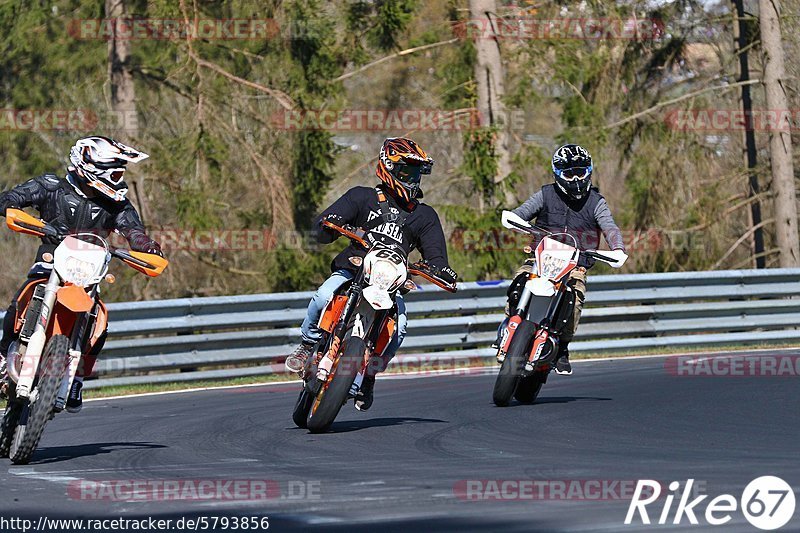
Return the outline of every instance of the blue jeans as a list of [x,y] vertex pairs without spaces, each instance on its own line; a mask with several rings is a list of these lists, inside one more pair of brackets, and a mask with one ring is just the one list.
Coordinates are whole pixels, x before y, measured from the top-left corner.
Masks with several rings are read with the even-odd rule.
[[[302,323],[301,330],[303,341],[309,343],[316,343],[321,339],[322,333],[318,325],[322,312],[334,293],[345,283],[353,279],[354,275],[347,270],[338,270],[331,275],[318,289],[313,296],[309,304],[306,317]],[[393,337],[383,354],[384,366],[394,357],[406,334],[407,320],[406,308],[402,296],[398,294],[396,298],[396,303],[398,312],[396,329]]]

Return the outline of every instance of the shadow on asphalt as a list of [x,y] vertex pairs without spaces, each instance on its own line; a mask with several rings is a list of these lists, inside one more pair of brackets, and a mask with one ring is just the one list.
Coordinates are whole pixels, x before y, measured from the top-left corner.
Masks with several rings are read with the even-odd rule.
[[165,448],[168,446],[144,442],[108,442],[106,443],[95,443],[67,446],[63,446],[45,447],[37,449],[30,464],[44,464],[55,463],[81,457],[91,456],[111,453],[118,450],[149,449]]
[[383,418],[376,418],[364,420],[356,420],[336,422],[331,426],[330,432],[341,433],[356,431],[376,427],[385,427],[412,424],[425,423],[447,423],[447,421],[438,419],[419,418],[413,417],[387,417]]
[[612,401],[612,398],[598,397],[568,396],[562,396],[560,397],[549,397],[537,398],[534,405],[554,403],[562,404],[563,403],[579,402],[608,401]]

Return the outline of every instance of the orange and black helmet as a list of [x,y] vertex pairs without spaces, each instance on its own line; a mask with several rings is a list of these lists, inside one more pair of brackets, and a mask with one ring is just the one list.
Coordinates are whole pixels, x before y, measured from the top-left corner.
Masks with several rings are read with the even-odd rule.
[[381,148],[376,174],[386,185],[390,193],[394,195],[399,199],[409,202],[421,195],[420,183],[422,174],[430,174],[434,162],[412,139],[398,138],[387,138]]

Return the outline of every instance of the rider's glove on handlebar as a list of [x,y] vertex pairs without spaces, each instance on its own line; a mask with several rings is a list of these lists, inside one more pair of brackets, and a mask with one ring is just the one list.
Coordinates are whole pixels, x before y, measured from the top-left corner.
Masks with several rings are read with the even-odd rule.
[[132,250],[157,255],[163,257],[163,253],[160,244],[149,237],[144,233],[140,231],[134,231],[129,234],[128,239]]
[[326,221],[340,227],[346,226],[346,222],[343,217],[339,215],[334,213],[330,213],[325,217],[325,221]]
[[457,280],[457,273],[448,266],[438,268],[435,273],[437,277],[449,284],[454,284]]

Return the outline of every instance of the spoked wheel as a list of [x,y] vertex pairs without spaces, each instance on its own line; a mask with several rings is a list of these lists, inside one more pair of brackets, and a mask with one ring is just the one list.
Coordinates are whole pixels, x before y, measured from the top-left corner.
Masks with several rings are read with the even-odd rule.
[[535,324],[527,320],[523,320],[518,326],[513,337],[507,354],[502,364],[494,386],[493,395],[493,400],[496,405],[502,407],[508,406],[517,387],[524,364],[528,356],[528,350],[536,330]]
[[332,370],[333,376],[327,383],[323,385],[312,404],[306,425],[311,433],[322,433],[329,429],[348,397],[349,392],[357,374],[363,365],[366,345],[363,339],[350,335],[346,342],[343,354],[339,357]]
[[46,345],[39,367],[39,378],[36,386],[37,396],[33,403],[17,400],[21,407],[18,422],[10,446],[9,455],[12,462],[16,464],[27,464],[35,451],[45,427],[51,416],[54,404],[63,376],[67,369],[69,340],[66,336],[58,335],[51,338]]
[[11,386],[9,391],[10,397],[7,403],[0,427],[0,458],[8,457],[11,445],[20,417],[23,405],[14,398],[13,388]]

